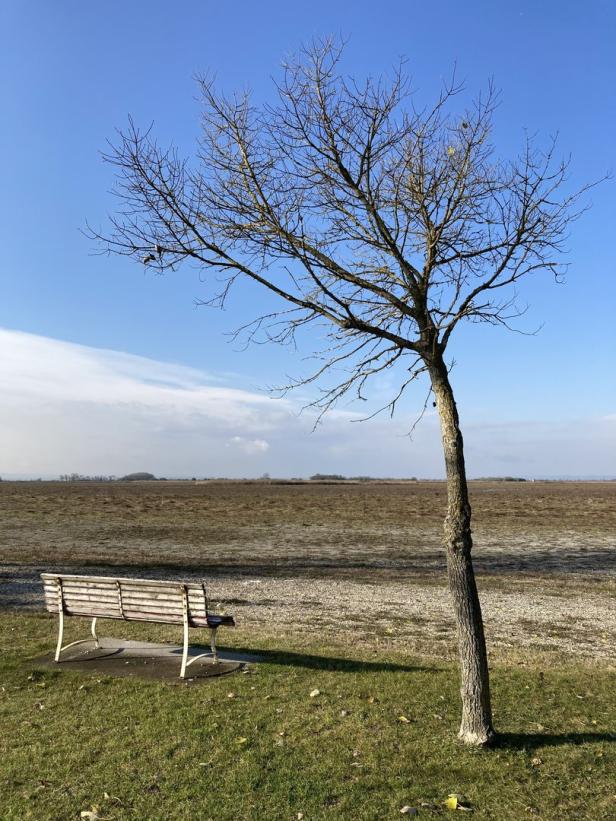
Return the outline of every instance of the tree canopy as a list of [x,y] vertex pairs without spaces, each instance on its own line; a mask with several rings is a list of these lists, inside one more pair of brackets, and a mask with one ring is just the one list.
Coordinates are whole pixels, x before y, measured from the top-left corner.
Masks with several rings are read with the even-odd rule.
[[491,139],[498,96],[492,85],[461,111],[454,110],[463,89],[454,81],[447,84],[431,106],[418,108],[403,64],[387,79],[351,80],[340,72],[341,47],[330,41],[314,44],[285,66],[275,104],[253,105],[248,94],[224,97],[205,76],[198,79],[203,104],[202,129],[196,156],[191,160],[158,145],[151,130],[141,131],[133,122],[104,156],[117,170],[116,193],[122,203],[109,234],[102,238],[105,250],[137,257],[161,272],[192,259],[211,272],[207,305],[223,305],[230,287],[245,277],[262,285],[286,304],[240,329],[249,337],[290,342],[299,328],[312,323],[324,323],[328,341],[317,370],[306,381],[316,380],[332,366],[343,366],[345,378],[322,392],[315,404],[326,409],[353,387],[360,397],[368,378],[402,361],[408,373],[391,401],[391,407],[433,354],[442,355],[454,330],[461,321],[507,324],[521,312],[514,287],[520,278],[539,270],[561,274],[560,255],[570,222],[579,215],[579,192],[562,194],[568,162],[555,159],[555,140],[541,150],[529,136],[514,160],[498,160]]

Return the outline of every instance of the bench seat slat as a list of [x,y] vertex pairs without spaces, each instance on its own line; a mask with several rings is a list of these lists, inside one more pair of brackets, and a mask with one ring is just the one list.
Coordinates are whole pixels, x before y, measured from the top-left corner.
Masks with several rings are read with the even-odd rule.
[[[122,594],[122,600],[125,605],[155,604],[164,608],[171,607],[182,609],[183,605],[183,600],[179,596],[174,599],[159,599],[136,597]],[[201,610],[205,610],[205,602],[202,597],[199,599],[195,598],[187,600],[189,609]]]
[[[173,624],[181,624],[183,620],[182,613],[177,613],[152,610],[126,610],[121,614],[118,607],[114,609],[94,606],[90,607],[85,607],[76,602],[71,605],[65,605],[64,612],[66,616],[80,616],[92,618],[111,619],[134,621],[149,621]],[[58,613],[57,606],[48,607],[48,611],[52,613]],[[197,618],[206,618],[203,616],[197,616]],[[188,621],[193,621],[190,617]]]
[[85,575],[41,573],[43,580],[51,580],[54,584],[58,577],[62,579],[63,583],[77,582],[110,584],[115,586],[117,582],[128,583],[137,586],[154,587],[152,588],[169,587],[178,588],[184,585],[200,589],[202,583],[191,580],[184,580],[180,579],[171,581],[167,580],[145,579],[139,579],[121,576],[115,577],[83,576]]
[[[180,595],[183,588],[182,584],[169,584],[162,586],[158,585],[150,587],[142,584],[136,585],[130,584],[127,580],[119,579],[113,584],[99,584],[94,582],[74,581],[69,578],[65,578],[61,577],[63,589],[77,592],[94,590],[103,593],[110,593],[118,589],[118,582],[123,591],[155,595]],[[201,586],[193,584],[187,586],[188,592],[201,593]],[[50,582],[45,583],[45,589],[57,589],[57,582]]]
[[123,612],[128,615],[133,612],[150,612],[165,613],[182,616],[183,610],[181,604],[177,603],[173,604],[149,603],[141,602],[137,603],[133,602],[127,602],[123,600],[122,607]]
[[[87,583],[81,580],[75,581],[61,577],[62,585],[64,589],[80,590],[95,589],[99,590],[102,592],[111,592],[117,589],[117,584],[103,583],[97,583],[93,582]],[[57,581],[45,581],[45,588],[54,589],[57,587]]]
[[[64,613],[67,615],[74,615],[78,614],[83,616],[107,618],[122,618],[119,607],[112,608],[94,604],[90,605],[78,602],[75,602],[64,605]],[[58,606],[55,604],[47,607],[49,612],[58,613],[59,611]]]
[[[123,598],[135,600],[164,601],[183,601],[182,591],[178,590],[170,592],[156,593],[150,593],[146,591],[135,590],[122,586],[121,589]],[[202,590],[188,590],[188,597],[189,601],[199,601],[203,602],[204,599]]]
[[[66,599],[70,597],[87,601],[97,601],[113,603],[118,601],[118,592],[117,590],[112,593],[99,593],[95,591],[76,591],[63,589],[63,598]],[[57,588],[53,590],[45,589],[45,598],[51,600],[57,600],[58,596]]]

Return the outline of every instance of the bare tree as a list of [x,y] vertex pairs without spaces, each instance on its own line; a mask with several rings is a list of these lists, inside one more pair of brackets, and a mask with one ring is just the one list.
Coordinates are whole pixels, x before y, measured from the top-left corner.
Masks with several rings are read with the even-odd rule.
[[457,115],[449,112],[461,89],[452,81],[429,108],[417,108],[402,66],[388,79],[348,80],[339,72],[340,46],[329,41],[311,45],[285,66],[275,105],[253,106],[248,94],[229,97],[219,94],[207,78],[198,79],[203,99],[203,126],[195,161],[186,161],[174,149],[162,150],[149,131],[141,132],[132,122],[104,157],[117,171],[116,191],[121,203],[107,235],[92,232],[107,252],[134,256],[162,273],[189,259],[211,273],[208,304],[222,306],[231,286],[249,280],[260,284],[288,307],[257,318],[243,329],[250,339],[290,341],[300,328],[316,322],[325,326],[328,343],[315,373],[297,383],[302,385],[343,369],[344,377],[322,390],[315,404],[324,412],[349,391],[361,396],[369,377],[403,364],[404,376],[389,405],[391,411],[406,388],[420,373],[428,376],[439,414],[447,480],[447,509],[444,530],[449,582],[458,630],[462,704],[461,738],[469,744],[488,745],[494,737],[483,624],[471,557],[471,519],[461,429],[444,353],[453,332],[462,320],[506,325],[519,314],[514,286],[522,277],[540,270],[560,275],[558,259],[569,223],[579,214],[576,195],[560,194],[568,164],[554,159],[554,144],[540,152],[529,138],[518,157],[506,162],[496,159],[490,140],[496,96],[491,87]]

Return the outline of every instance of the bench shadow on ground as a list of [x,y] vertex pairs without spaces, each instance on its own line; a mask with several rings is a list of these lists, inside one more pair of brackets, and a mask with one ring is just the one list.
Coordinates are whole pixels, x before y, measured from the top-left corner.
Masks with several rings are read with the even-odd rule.
[[244,669],[245,663],[239,660],[222,659],[217,663],[200,664],[189,668],[185,679],[179,679],[179,658],[128,657],[119,652],[110,650],[105,652],[87,656],[81,655],[64,659],[57,664],[50,653],[30,659],[26,665],[35,671],[44,669],[58,675],[67,672],[82,673],[99,676],[109,676],[113,678],[122,678],[126,677],[165,682],[175,684],[198,684],[213,678],[227,675]]
[[539,733],[505,733],[498,734],[495,746],[500,749],[517,750],[534,750],[541,747],[576,746],[586,744],[606,742],[616,743],[616,732],[575,732],[559,734]]
[[[197,667],[190,668],[190,677],[201,678],[224,674],[234,671],[252,663],[263,663],[315,670],[347,673],[414,672],[442,672],[436,667],[404,664],[376,660],[372,661],[275,650],[266,650],[243,647],[219,648],[220,665],[201,664]],[[182,650],[169,645],[164,656],[139,658],[127,656],[125,648],[114,649],[110,647],[66,657],[57,665],[53,660],[53,655],[48,653],[31,660],[35,665],[57,670],[76,670],[110,674],[115,676],[136,674],[140,677],[159,679],[177,678],[179,669],[177,664]],[[190,654],[208,649],[193,645]]]
[[357,659],[326,656],[289,651],[267,650],[239,647],[233,647],[229,652],[240,656],[251,654],[257,655],[262,663],[267,663],[315,670],[351,673],[404,672],[441,672],[438,667],[404,664],[386,661]]
[[[248,664],[268,664],[313,670],[346,673],[377,673],[442,672],[437,665],[424,665],[378,657],[381,651],[376,651],[375,658],[353,658],[351,649],[348,655],[333,655],[274,648],[266,649],[244,646],[218,646],[218,663],[213,663],[210,647],[192,643],[188,650],[188,658],[199,662],[194,667],[190,665],[190,676],[197,678],[223,674],[244,668]],[[53,654],[49,652],[31,661],[47,667],[58,669],[88,670],[115,675],[135,674],[141,677],[165,679],[178,676],[183,648],[172,643],[157,643],[116,637],[100,636],[96,646],[93,639],[79,640],[77,644],[66,648],[59,663],[53,662]]]

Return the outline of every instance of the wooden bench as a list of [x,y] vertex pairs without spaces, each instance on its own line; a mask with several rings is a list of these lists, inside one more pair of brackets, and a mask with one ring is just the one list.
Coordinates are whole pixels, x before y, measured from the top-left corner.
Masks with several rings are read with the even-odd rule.
[[[209,613],[205,585],[199,582],[183,581],[167,581],[43,573],[41,577],[43,581],[46,607],[49,612],[59,614],[59,630],[55,661],[59,663],[62,650],[90,640],[84,639],[62,646],[65,615],[92,618],[91,631],[96,648],[100,647],[96,631],[96,622],[98,618],[183,625],[183,650],[180,677],[185,678],[186,668],[196,660],[210,655],[217,661],[216,632],[220,626],[235,626],[233,616]],[[202,627],[210,629],[211,653],[203,653],[188,660],[188,645],[189,627]]]

